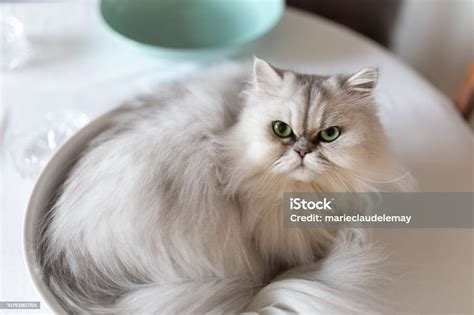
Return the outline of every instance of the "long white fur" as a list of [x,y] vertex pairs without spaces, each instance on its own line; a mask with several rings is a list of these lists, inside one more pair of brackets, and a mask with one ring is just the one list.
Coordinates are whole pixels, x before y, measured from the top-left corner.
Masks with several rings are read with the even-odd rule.
[[[92,141],[71,170],[56,201],[43,225],[38,255],[46,280],[59,300],[71,312],[130,313],[157,313],[161,314],[247,312],[278,314],[288,312],[325,314],[332,313],[364,313],[375,311],[374,304],[368,302],[376,293],[372,289],[382,277],[378,277],[379,252],[360,230],[285,229],[282,222],[281,193],[285,191],[376,191],[382,188],[398,189],[402,186],[399,180],[390,183],[399,170],[387,149],[387,141],[377,117],[377,109],[366,87],[377,83],[373,71],[363,71],[360,78],[340,76],[312,77],[275,69],[262,60],[255,59],[253,77],[247,66],[239,63],[228,63],[214,67],[203,74],[164,86],[152,95],[141,98],[117,111],[112,127]],[[279,143],[271,132],[271,121],[276,120],[288,121],[297,133],[307,118],[307,128],[316,129],[335,124],[344,126],[344,134],[332,144],[323,145],[305,158],[305,169],[295,170],[301,160],[291,147]],[[310,87],[313,104],[306,104]],[[325,154],[325,161],[316,154]],[[324,86],[325,94],[317,90]]]

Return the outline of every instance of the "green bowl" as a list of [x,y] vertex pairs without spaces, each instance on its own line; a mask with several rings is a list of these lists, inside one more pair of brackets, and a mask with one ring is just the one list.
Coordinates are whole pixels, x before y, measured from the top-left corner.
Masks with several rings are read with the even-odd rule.
[[161,54],[176,55],[188,55],[203,54],[233,49],[255,40],[274,27],[281,17],[284,10],[284,0],[101,0],[100,9],[103,19],[112,29],[123,37]]

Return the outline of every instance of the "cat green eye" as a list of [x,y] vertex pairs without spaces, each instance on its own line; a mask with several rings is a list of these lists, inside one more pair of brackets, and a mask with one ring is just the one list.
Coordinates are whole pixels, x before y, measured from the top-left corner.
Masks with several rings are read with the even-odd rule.
[[290,126],[285,123],[281,121],[274,121],[272,124],[273,130],[276,135],[281,138],[287,138],[291,136],[293,132]]
[[325,142],[331,142],[335,140],[339,137],[341,132],[339,127],[335,126],[333,126],[320,131],[319,136],[320,139]]

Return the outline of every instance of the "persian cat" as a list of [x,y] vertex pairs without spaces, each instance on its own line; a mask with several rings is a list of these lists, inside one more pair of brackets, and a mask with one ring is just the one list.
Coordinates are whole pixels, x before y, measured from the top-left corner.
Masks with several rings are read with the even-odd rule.
[[[271,314],[294,313],[365,313],[375,311],[372,299],[377,281],[379,254],[362,230],[327,228],[285,228],[283,224],[282,192],[324,191],[377,191],[397,167],[391,156],[373,97],[378,75],[377,70],[370,68],[351,75],[322,76],[302,74],[276,68],[256,57],[252,67],[237,63],[222,64],[194,77],[169,84],[116,110],[109,129],[93,139],[71,169],[41,227],[37,255],[44,279],[63,306],[71,313],[227,313],[249,312]],[[402,184],[395,181],[382,189],[398,190]]]

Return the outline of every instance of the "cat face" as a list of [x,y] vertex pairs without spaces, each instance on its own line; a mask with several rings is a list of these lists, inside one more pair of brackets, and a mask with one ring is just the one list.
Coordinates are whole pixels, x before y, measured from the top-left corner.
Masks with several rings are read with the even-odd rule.
[[247,143],[246,160],[261,171],[308,183],[323,175],[335,175],[344,171],[357,171],[361,168],[367,168],[374,162],[379,150],[384,146],[385,139],[383,130],[378,120],[376,108],[372,101],[371,94],[377,82],[377,69],[365,69],[351,76],[325,76],[303,75],[276,69],[264,61],[256,58],[254,64],[254,82],[252,88],[247,92],[247,105],[242,114],[240,121],[240,130]]

